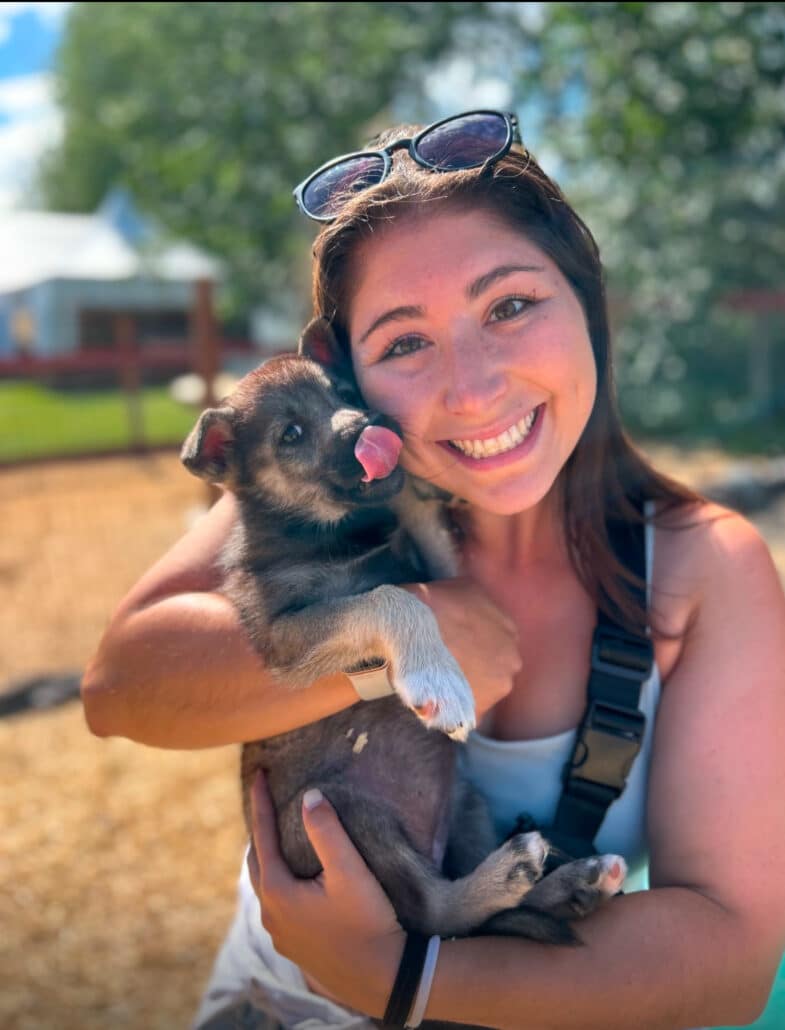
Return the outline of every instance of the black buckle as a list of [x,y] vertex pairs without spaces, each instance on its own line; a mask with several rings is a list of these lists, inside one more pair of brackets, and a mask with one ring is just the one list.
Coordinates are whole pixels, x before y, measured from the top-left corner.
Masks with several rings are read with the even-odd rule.
[[591,702],[579,731],[572,757],[565,768],[564,784],[579,789],[581,781],[590,792],[597,788],[611,790],[617,798],[624,788],[632,763],[640,750],[646,723],[646,716],[637,709],[630,709],[596,700]]
[[617,633],[598,627],[594,633],[591,658],[592,669],[622,678],[643,681],[648,677],[652,666],[653,656],[653,648],[650,640]]

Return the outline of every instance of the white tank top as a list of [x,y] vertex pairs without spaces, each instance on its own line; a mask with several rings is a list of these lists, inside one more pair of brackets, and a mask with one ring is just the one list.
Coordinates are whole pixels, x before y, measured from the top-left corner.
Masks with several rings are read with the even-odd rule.
[[[476,732],[472,733],[462,753],[464,773],[488,800],[499,833],[504,837],[510,833],[522,811],[529,813],[539,826],[546,827],[553,823],[562,788],[561,774],[575,744],[577,728],[552,736],[521,741],[499,741]],[[621,854],[627,862],[630,872],[624,886],[625,892],[647,888],[646,796],[654,726],[661,690],[659,671],[655,662],[650,677],[642,684],[639,705],[647,720],[641,749],[634,761],[623,794],[609,808],[595,840],[595,846],[599,852]],[[650,603],[654,548],[654,527],[649,520],[645,528],[647,596]],[[652,509],[647,505],[646,515],[650,518]]]

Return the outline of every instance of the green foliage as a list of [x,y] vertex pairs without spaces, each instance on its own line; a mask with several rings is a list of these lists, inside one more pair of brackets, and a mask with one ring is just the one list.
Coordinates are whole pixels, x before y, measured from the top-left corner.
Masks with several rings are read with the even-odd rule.
[[[570,196],[598,236],[613,291],[622,301],[620,394],[629,416],[647,426],[703,423],[719,414],[708,404],[711,391],[727,415],[732,409],[718,393],[717,373],[722,370],[728,400],[747,386],[746,345],[763,324],[731,315],[723,306],[737,289],[782,288],[785,259],[785,6],[775,3],[672,3],[555,3],[542,5],[542,22],[528,40],[526,69],[521,86],[526,96],[533,90],[546,97],[543,139],[559,153]],[[761,399],[760,414],[785,401],[783,386]]]
[[[143,208],[171,231],[186,237],[225,259],[237,300],[271,301],[287,292],[294,269],[305,264],[310,230],[296,211],[291,192],[300,179],[330,156],[357,148],[363,129],[381,117],[399,88],[416,82],[419,72],[449,46],[452,23],[471,16],[484,5],[449,3],[76,3],[70,12],[59,57],[59,97],[66,118],[63,144],[50,154],[41,173],[41,190],[48,206],[61,210],[93,210],[113,183],[126,184]],[[307,297],[304,274],[295,295]]]

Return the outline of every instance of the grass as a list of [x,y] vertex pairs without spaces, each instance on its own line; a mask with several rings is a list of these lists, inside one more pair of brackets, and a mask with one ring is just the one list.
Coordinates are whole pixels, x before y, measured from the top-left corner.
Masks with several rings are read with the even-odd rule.
[[[38,457],[52,457],[122,449],[130,444],[131,426],[127,402],[123,393],[117,389],[56,390],[33,382],[0,383],[0,462],[9,462]],[[141,415],[144,442],[148,445],[180,444],[196,419],[196,410],[174,401],[162,385],[141,390]]]

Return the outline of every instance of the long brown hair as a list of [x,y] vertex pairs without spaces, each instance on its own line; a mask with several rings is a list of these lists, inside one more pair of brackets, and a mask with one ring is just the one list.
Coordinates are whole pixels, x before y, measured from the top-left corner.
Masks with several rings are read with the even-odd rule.
[[[567,202],[559,187],[546,175],[528,152],[513,151],[495,164],[468,171],[432,173],[419,168],[403,151],[394,155],[393,173],[383,183],[348,197],[337,218],[320,231],[314,245],[313,303],[315,315],[329,319],[341,341],[348,347],[347,317],[353,282],[352,262],[358,246],[389,223],[434,209],[486,210],[523,234],[553,260],[574,290],[585,312],[597,373],[597,395],[587,426],[561,474],[564,528],[571,561],[579,578],[599,606],[633,630],[640,631],[647,623],[647,613],[629,586],[641,586],[615,558],[608,537],[608,521],[639,522],[641,501],[654,501],[659,516],[674,507],[700,501],[699,495],[655,470],[625,435],[617,408],[603,272],[598,246],[587,226]],[[374,141],[379,147],[416,133],[417,126],[398,126]]]

